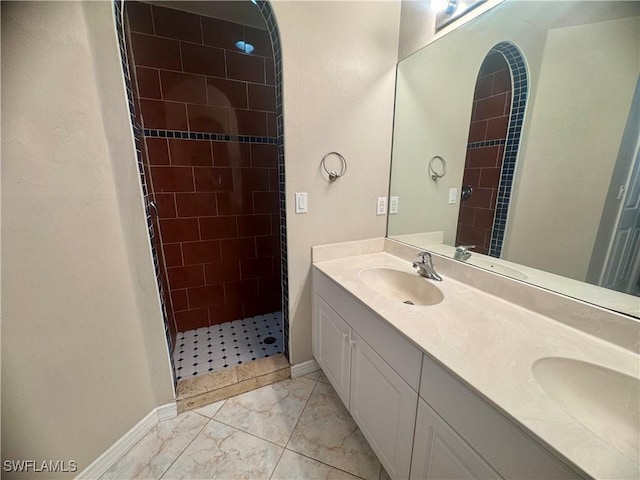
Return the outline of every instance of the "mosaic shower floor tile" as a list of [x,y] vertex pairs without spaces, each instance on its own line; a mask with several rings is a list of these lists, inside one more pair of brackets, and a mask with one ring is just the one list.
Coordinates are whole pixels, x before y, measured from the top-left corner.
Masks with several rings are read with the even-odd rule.
[[278,354],[284,352],[281,311],[243,319],[179,333],[176,338],[176,345],[174,351],[174,360],[177,380],[191,377]]

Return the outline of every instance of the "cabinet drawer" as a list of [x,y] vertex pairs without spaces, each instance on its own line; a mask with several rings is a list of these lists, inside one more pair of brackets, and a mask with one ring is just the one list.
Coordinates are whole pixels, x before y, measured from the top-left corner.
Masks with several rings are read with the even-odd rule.
[[313,290],[321,297],[379,354],[414,390],[418,390],[422,357],[421,351],[413,344],[387,323],[321,272],[313,266]]
[[438,364],[425,355],[423,362],[420,389],[420,396],[441,416],[504,478],[531,479],[573,479],[581,477],[517,426],[496,410]]

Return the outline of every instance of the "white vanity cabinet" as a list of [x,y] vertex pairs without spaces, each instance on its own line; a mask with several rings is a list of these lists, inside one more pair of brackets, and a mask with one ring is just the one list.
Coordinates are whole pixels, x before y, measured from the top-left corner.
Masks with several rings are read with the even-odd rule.
[[546,480],[588,478],[583,472],[575,471],[532,435],[497,409],[396,330],[388,323],[315,267],[313,273],[313,354],[390,476],[395,479],[542,479]]
[[[421,354],[419,350],[365,307],[360,304],[318,272],[314,272],[313,341],[313,354],[391,478],[406,480],[409,476],[418,394]],[[396,351],[388,356],[383,356],[390,348]],[[408,377],[413,384],[408,383],[404,377]]]
[[[454,469],[462,465],[472,474],[472,478],[538,479],[573,479],[589,477],[575,472],[501,413],[496,410],[439,364],[425,354],[423,362],[420,388],[421,406],[419,410],[414,447],[411,478],[432,478],[424,474],[436,468],[431,463],[436,462],[439,469],[441,463],[448,462],[447,467]],[[431,428],[432,433],[423,433]],[[424,407],[428,408],[427,414]]]

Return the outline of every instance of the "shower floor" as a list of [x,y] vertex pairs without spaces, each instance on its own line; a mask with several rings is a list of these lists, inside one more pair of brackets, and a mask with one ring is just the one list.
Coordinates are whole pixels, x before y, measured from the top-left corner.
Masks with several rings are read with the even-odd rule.
[[177,380],[188,378],[201,374],[205,374],[221,369],[282,353],[283,349],[282,316],[280,311],[261,315],[193,330],[177,333],[176,344],[174,351],[174,362]]

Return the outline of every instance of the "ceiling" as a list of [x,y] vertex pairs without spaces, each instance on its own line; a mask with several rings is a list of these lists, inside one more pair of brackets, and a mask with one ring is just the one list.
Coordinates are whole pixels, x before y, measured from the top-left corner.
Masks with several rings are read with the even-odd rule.
[[[595,1],[573,0],[573,1],[553,2],[553,14],[549,14],[549,2],[541,1],[511,2],[522,14],[517,14],[521,19],[548,29],[561,28],[636,16],[640,15],[640,1],[615,1],[605,0]],[[526,4],[527,10],[522,9]]]

